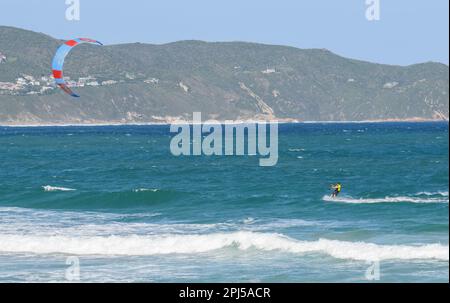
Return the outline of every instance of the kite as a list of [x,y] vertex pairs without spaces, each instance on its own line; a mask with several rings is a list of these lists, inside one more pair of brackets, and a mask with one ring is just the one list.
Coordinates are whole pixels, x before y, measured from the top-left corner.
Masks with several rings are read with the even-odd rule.
[[99,45],[103,45],[101,42],[87,38],[78,38],[66,41],[65,43],[58,48],[53,58],[52,63],[52,70],[53,76],[57,85],[65,92],[73,97],[79,97],[79,95],[75,94],[69,87],[66,83],[63,77],[63,70],[64,60],[73,47],[80,44],[87,43]]

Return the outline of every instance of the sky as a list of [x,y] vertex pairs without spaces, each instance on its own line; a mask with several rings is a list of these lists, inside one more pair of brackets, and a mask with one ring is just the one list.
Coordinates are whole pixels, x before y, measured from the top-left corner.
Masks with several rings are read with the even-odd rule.
[[[87,37],[99,40],[106,44],[138,42],[159,44],[181,40],[228,41],[244,41],[292,46],[300,48],[325,48],[342,56],[385,64],[406,65],[431,61],[449,63],[449,0],[441,0],[291,0],[126,0],[0,0],[0,25],[12,26],[45,33],[57,38],[66,39],[77,37]],[[80,1],[80,20],[67,20],[66,11],[69,6],[65,2]],[[369,21],[366,17],[366,11],[369,6],[366,1],[379,1],[379,20]]]

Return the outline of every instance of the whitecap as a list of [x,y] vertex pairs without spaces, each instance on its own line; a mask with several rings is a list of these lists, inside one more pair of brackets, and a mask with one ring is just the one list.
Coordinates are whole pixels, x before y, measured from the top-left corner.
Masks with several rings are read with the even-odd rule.
[[434,196],[438,195],[446,197],[448,197],[449,193],[448,191],[438,191],[434,192],[422,191],[424,192],[420,192],[416,193],[416,196],[424,195],[427,196]]
[[356,204],[361,204],[384,203],[441,203],[449,203],[448,197],[447,199],[437,198],[427,198],[415,197],[401,196],[391,197],[387,196],[383,198],[356,198],[341,196],[343,197],[331,197],[327,195],[323,196],[322,200],[330,202],[336,202]]
[[217,233],[198,235],[177,235],[171,234],[147,236],[139,235],[74,237],[62,236],[45,236],[0,235],[0,252],[24,252],[40,254],[49,254],[56,253],[82,255],[133,255],[192,254],[208,252],[221,249],[231,248],[243,251],[253,249],[268,252],[276,251],[297,254],[324,254],[339,259],[365,261],[398,259],[399,260],[434,260],[449,261],[449,246],[441,244],[405,245],[384,245],[362,242],[354,242],[324,239],[313,241],[301,241],[280,234],[270,233],[241,232]]
[[148,191],[155,192],[159,191],[159,189],[153,188],[150,189],[146,188],[137,188],[139,189],[134,189],[133,192],[144,192]]
[[76,189],[61,187],[56,187],[48,185],[44,186],[41,187],[45,190],[44,191],[50,192],[57,191],[75,191]]

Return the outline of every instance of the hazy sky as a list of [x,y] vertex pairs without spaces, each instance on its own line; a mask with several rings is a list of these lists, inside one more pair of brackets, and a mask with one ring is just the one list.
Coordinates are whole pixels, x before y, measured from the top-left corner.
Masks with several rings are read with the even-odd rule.
[[247,41],[295,46],[301,48],[326,48],[340,55],[374,62],[403,65],[428,61],[436,61],[448,64],[449,40],[449,0],[380,0],[380,21],[370,21],[366,19],[366,0],[218,0],[80,0],[80,21],[66,21],[66,0],[0,0],[0,25],[14,26],[46,33],[57,38],[71,38],[81,36],[95,38],[107,44],[131,42],[163,43],[189,39],[212,41]]

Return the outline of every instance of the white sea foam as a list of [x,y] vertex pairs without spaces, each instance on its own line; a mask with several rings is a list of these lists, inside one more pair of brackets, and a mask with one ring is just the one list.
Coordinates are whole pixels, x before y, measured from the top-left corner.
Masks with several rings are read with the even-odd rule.
[[55,210],[41,210],[12,207],[0,207],[0,212],[2,216],[0,220],[0,233],[14,235],[20,230],[22,235],[35,236],[63,235],[72,237],[87,236],[106,236],[110,235],[125,236],[130,234],[139,235],[184,234],[203,234],[221,232],[249,231],[258,232],[271,232],[282,229],[299,227],[332,226],[345,224],[345,222],[323,221],[313,221],[298,219],[259,218],[248,217],[224,222],[206,223],[200,223],[179,221],[161,222],[161,213],[157,212],[130,213],[128,214],[97,212],[84,212],[81,217],[79,212]]
[[16,253],[23,252],[41,254],[48,254],[57,253],[83,255],[136,255],[181,254],[191,254],[207,252],[227,248],[232,248],[240,250],[256,249],[262,251],[275,251],[298,254],[311,254],[315,253],[328,255],[338,259],[361,260],[386,260],[390,259],[409,260],[434,260],[449,261],[449,245],[436,244],[416,245],[382,245],[360,242],[348,242],[335,240],[321,239],[314,241],[300,241],[280,234],[247,232],[235,232],[233,233],[218,233],[199,235],[170,235],[140,236],[136,235],[126,236],[83,237],[47,236],[0,235],[0,252]]
[[150,189],[146,188],[137,188],[139,189],[134,189],[133,192],[148,192],[146,191],[156,192],[160,190],[155,188]]
[[257,222],[261,224],[252,227],[253,229],[251,230],[265,231],[265,230],[269,231],[270,230],[282,228],[303,227],[312,226],[329,225],[329,222],[314,221],[299,219],[271,219],[265,222]]
[[416,196],[422,196],[420,195],[431,196],[435,196],[439,195],[440,196],[447,197],[449,196],[449,192],[447,191],[440,191],[432,192],[422,191],[424,192],[420,192],[416,193]]
[[386,203],[448,203],[450,199],[438,198],[427,198],[415,197],[399,196],[395,197],[373,198],[356,198],[341,196],[343,197],[335,197],[333,198],[327,195],[323,196],[322,200],[330,202],[335,202],[357,204],[363,204]]
[[253,224],[255,221],[255,219],[251,217],[247,217],[249,218],[245,218],[244,220],[241,221],[245,224]]
[[50,192],[57,191],[75,191],[75,189],[62,187],[55,187],[48,185],[41,187],[45,190],[44,191]]

